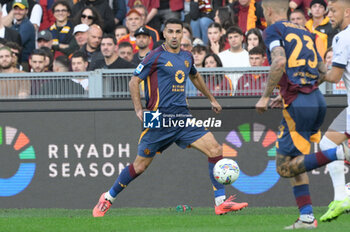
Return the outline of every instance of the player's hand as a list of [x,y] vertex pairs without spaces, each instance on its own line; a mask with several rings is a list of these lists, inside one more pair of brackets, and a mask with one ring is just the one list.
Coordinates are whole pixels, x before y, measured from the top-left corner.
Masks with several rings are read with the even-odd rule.
[[136,113],[137,117],[143,122],[143,110],[141,109],[142,110],[137,110]]
[[255,108],[256,106],[256,111],[261,114],[265,112],[266,110],[267,112],[269,100],[271,98],[267,97],[261,97],[257,103],[256,102]]
[[271,100],[269,106],[272,108],[283,108],[283,103],[281,95],[278,95],[278,96],[272,99]]
[[215,100],[216,101],[212,101],[211,103],[213,111],[218,114],[221,112],[222,108],[220,104]]

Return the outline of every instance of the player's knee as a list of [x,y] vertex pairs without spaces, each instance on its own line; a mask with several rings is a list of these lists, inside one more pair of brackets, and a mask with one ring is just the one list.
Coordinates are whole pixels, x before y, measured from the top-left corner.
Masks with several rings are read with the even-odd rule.
[[337,146],[337,144],[336,144],[327,137],[325,136],[323,136],[319,144],[321,150],[327,150],[333,148]]
[[293,177],[293,176],[289,169],[284,165],[280,165],[282,166],[277,166],[276,170],[279,175],[284,178],[288,178]]
[[150,165],[144,162],[137,162],[139,163],[134,163],[134,168],[136,173],[139,174],[143,173],[148,167]]

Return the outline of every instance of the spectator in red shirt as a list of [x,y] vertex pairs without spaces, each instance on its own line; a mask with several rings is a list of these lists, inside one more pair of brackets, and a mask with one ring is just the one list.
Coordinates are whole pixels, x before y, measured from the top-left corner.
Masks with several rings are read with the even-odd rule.
[[47,29],[52,25],[54,24],[56,19],[55,18],[52,11],[52,7],[54,3],[54,0],[39,0],[39,3],[41,7],[43,12],[42,16],[41,25],[40,23],[39,31]]
[[211,53],[218,54],[223,51],[229,49],[230,47],[229,43],[226,40],[225,35],[221,26],[219,23],[213,22],[215,23],[210,24],[207,31],[208,35],[208,41],[209,39],[208,46],[208,47]]
[[181,11],[183,10],[184,6],[184,1],[182,0],[159,0],[159,6],[157,14],[149,24],[151,26],[157,30],[157,31],[161,31],[162,24],[168,19],[173,18],[181,19]]
[[[232,96],[232,94],[233,86],[230,78],[223,74],[216,74],[214,75],[204,75],[203,77],[208,87],[208,88],[214,96]],[[203,61],[203,66],[206,68],[211,68],[222,67],[222,63],[218,55],[214,54],[207,54]]]
[[232,6],[235,16],[235,22],[237,22],[239,27],[242,29],[243,33],[253,28],[258,28],[262,30],[264,30],[265,29],[267,25],[265,20],[264,17],[262,8],[261,4],[262,3],[255,0],[239,0],[234,2]]
[[159,0],[129,0],[128,2],[128,6],[131,8],[129,9],[136,8],[136,6],[142,5],[145,6],[146,9],[148,13],[145,19],[145,24],[148,24],[157,14],[159,6]]
[[266,47],[262,37],[262,35],[259,29],[255,28],[251,29],[246,33],[246,40],[245,47],[248,52],[253,48],[256,47],[260,47],[264,50],[266,50]]
[[[244,74],[238,81],[235,93],[235,96],[261,96],[263,93],[266,83],[268,79],[268,73],[263,73],[265,74]],[[265,60],[265,51],[260,47],[253,47],[249,52],[249,60],[250,64],[252,67],[256,67],[263,66],[263,64]],[[278,91],[276,90],[275,90],[273,95],[277,95]]]

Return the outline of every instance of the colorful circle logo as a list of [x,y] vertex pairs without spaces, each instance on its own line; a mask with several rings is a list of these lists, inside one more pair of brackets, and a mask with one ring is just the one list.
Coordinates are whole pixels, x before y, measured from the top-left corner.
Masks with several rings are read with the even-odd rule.
[[[266,126],[258,123],[254,123],[252,127],[250,123],[245,123],[238,126],[238,132],[234,130],[229,133],[226,137],[226,143],[223,144],[223,157],[237,157],[238,155],[237,149],[239,149],[246,143],[252,143],[250,142],[258,143],[266,153],[268,159],[267,165],[264,171],[258,175],[252,176],[247,175],[241,168],[240,177],[231,185],[240,191],[249,194],[260,194],[267,191],[273,187],[278,181],[280,177],[276,171],[276,165],[274,157],[276,156],[276,149],[275,144],[277,137],[276,133],[270,129],[266,131]],[[239,154],[239,156],[244,156],[244,154]],[[261,153],[256,155],[262,155]]]
[[30,146],[30,140],[23,132],[19,131],[15,128],[6,126],[6,128],[0,127],[0,146],[11,146],[10,152],[12,150],[14,155],[18,155],[21,162],[17,171],[14,175],[8,178],[0,178],[0,197],[6,197],[15,195],[19,193],[25,189],[30,183],[35,173],[36,165],[34,162],[36,157],[35,152],[33,146]]

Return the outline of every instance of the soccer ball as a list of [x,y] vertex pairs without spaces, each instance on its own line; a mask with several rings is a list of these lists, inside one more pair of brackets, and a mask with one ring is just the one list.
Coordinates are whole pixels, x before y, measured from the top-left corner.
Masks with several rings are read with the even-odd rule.
[[240,170],[238,165],[234,160],[225,158],[223,159],[222,159],[215,164],[213,171],[214,177],[218,182],[222,184],[227,185],[231,184],[236,181],[239,176]]

